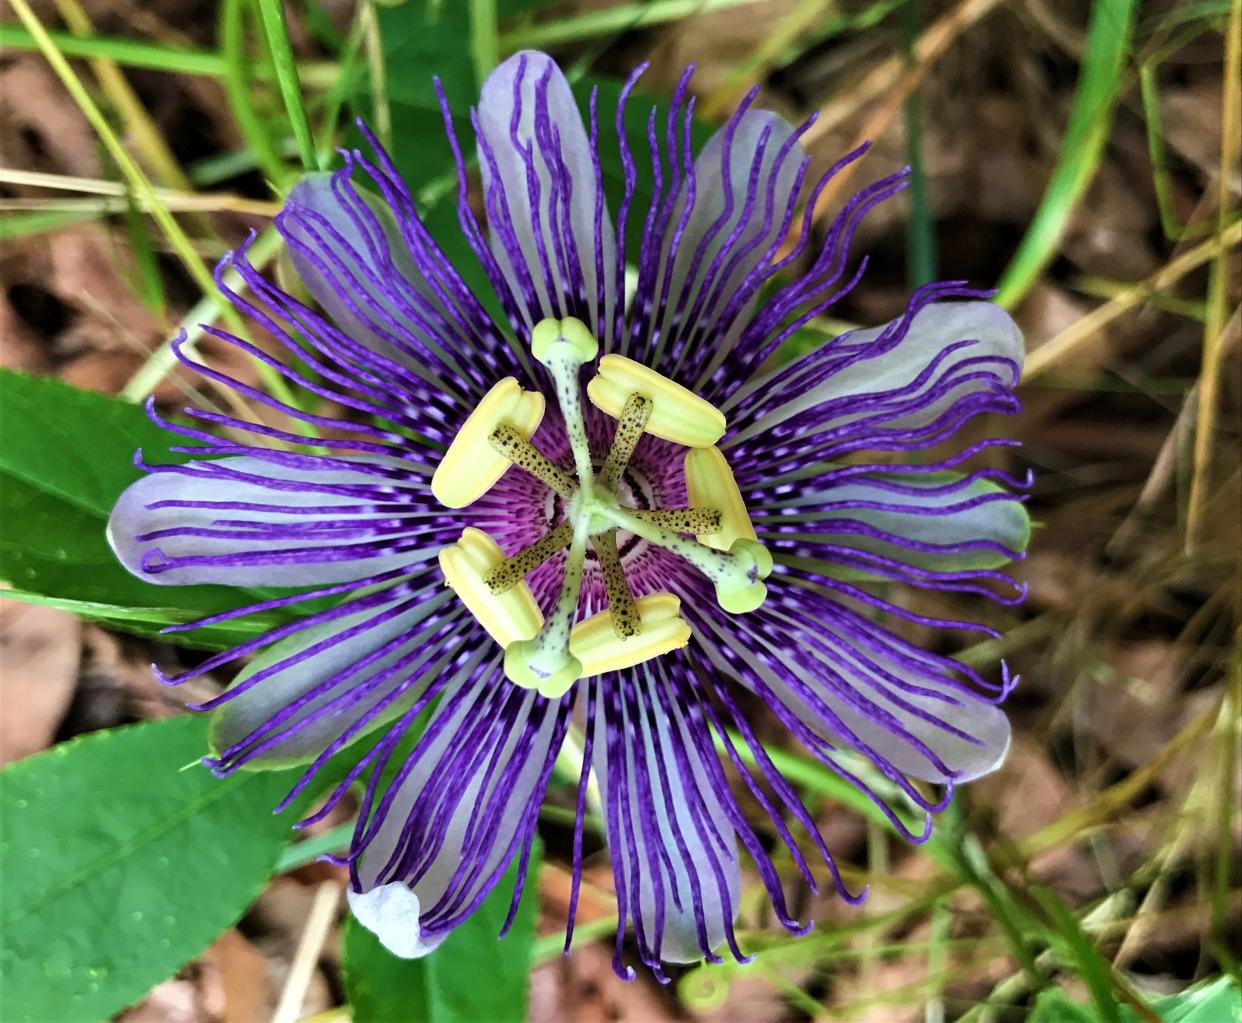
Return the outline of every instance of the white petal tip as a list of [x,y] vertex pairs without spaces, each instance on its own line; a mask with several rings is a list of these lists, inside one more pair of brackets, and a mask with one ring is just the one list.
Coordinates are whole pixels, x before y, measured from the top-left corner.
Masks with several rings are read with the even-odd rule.
[[421,906],[418,896],[409,888],[398,881],[358,893],[349,888],[347,895],[351,910],[356,919],[376,936],[388,951],[399,958],[408,959],[421,958],[437,948],[443,938],[436,938],[428,942],[422,939],[420,922]]
[[962,775],[954,780],[959,784],[972,781],[997,771],[1002,767],[1007,758],[1011,743],[1011,726],[1005,713],[999,708],[994,708],[996,712],[996,720],[988,735],[984,737],[985,746],[978,748],[978,754],[973,760],[965,764]]

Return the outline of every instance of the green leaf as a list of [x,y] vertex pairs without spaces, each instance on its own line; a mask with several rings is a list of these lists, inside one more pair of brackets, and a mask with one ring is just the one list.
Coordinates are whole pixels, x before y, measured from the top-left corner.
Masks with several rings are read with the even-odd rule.
[[[155,636],[164,626],[184,622],[243,603],[241,591],[203,587],[158,587],[133,577],[119,563],[104,538],[104,521],[20,481],[5,477],[0,470],[0,517],[6,524],[0,539],[0,577],[5,597],[62,608],[138,635]],[[172,634],[166,638],[200,647],[224,649],[254,637],[287,619],[268,613],[213,625],[190,633]]]
[[[628,257],[637,260],[646,215],[654,194],[654,180],[647,134],[647,123],[652,110],[656,110],[656,128],[661,148],[665,148],[668,102],[655,100],[636,92],[630,95],[623,116],[623,126],[631,157],[634,161],[635,187],[627,222]],[[610,216],[616,218],[624,193],[625,181],[619,137],[615,129],[616,110],[623,85],[622,81],[599,77],[580,80],[574,84],[573,90],[585,123],[589,127],[589,98],[593,86],[598,88],[597,113],[599,128],[598,151]],[[696,117],[692,119],[690,132],[692,153],[697,154],[712,135],[715,127]],[[664,180],[668,189],[669,172],[665,153]],[[683,132],[679,125],[676,130],[679,148]]]
[[[1148,1007],[1165,1023],[1242,1023],[1242,995],[1232,978],[1224,976],[1199,983],[1177,994],[1153,1000]],[[1074,1002],[1059,988],[1047,988],[1038,994],[1028,1023],[1101,1023],[1101,1018],[1093,1008]],[[1123,1023],[1141,1023],[1141,1018],[1131,1006],[1121,1005],[1120,1016]]]
[[1099,1023],[1099,1019],[1092,1009],[1074,1002],[1060,989],[1050,987],[1041,991],[1035,1000],[1034,1008],[1028,1019],[1028,1023]]
[[11,765],[0,773],[0,808],[5,829],[0,861],[0,1017],[7,1021],[94,1020],[110,1017],[169,976],[239,918],[267,882],[284,847],[294,812],[275,817],[271,811],[294,782],[291,775],[240,775],[221,781],[195,762],[206,750],[206,721],[200,717],[179,717],[91,734]]
[[97,517],[106,519],[120,489],[141,475],[131,462],[135,449],[173,461],[184,461],[186,456],[172,456],[168,450],[173,441],[170,435],[150,422],[140,407],[69,386],[58,381],[4,370],[0,372],[0,396],[4,400],[3,443],[0,447],[0,471]]
[[[51,380],[0,369],[0,519],[6,524],[0,539],[0,581],[16,592],[18,599],[77,602],[82,613],[146,635],[162,627],[235,607],[259,595],[217,586],[172,587],[151,585],[131,575],[118,563],[105,539],[105,527],[112,507],[122,491],[142,474],[133,464],[134,451],[140,448],[149,463],[184,462],[187,456],[169,451],[177,439],[151,422],[141,407]],[[176,641],[223,648],[253,637],[257,632],[289,618],[271,615],[249,621],[224,623],[201,633],[173,634]]]
[[519,1023],[526,1019],[529,997],[529,978],[537,912],[536,884],[543,850],[536,839],[527,871],[527,881],[514,923],[503,940],[496,939],[508,913],[513,886],[520,864],[515,860],[491,894],[465,923],[453,931],[427,961],[430,975],[429,994],[430,1015],[433,1023],[472,1023],[479,1020]]
[[[114,628],[142,636],[167,640],[172,637],[161,635],[161,630],[169,624],[185,620],[189,615],[172,608],[130,606],[107,602],[51,597],[6,587],[2,592],[4,598],[30,604],[53,607]],[[241,620],[205,626],[194,631],[191,638],[194,644],[209,649],[226,649],[248,639],[256,638],[282,621],[274,616],[259,614]]]
[[343,977],[352,1020],[356,1023],[411,1023],[428,1020],[428,995],[427,986],[428,960],[404,960],[389,954],[375,935],[350,916],[344,929],[343,948]]
[[[1177,994],[1158,999],[1150,1007],[1167,1023],[1242,1023],[1242,992],[1234,979],[1226,975],[1201,982]],[[1122,1006],[1122,1017],[1125,1023],[1139,1023],[1139,1016],[1130,1007]]]
[[537,907],[534,889],[541,858],[540,843],[536,839],[527,873],[527,882],[514,923],[504,939],[496,937],[506,917],[519,864],[515,861],[477,911],[449,935],[443,944],[426,958],[401,961],[386,951],[373,934],[351,919],[345,933],[343,972],[353,1023],[473,1023],[482,1019],[494,1023],[518,1023],[526,1019]]
[[[467,149],[471,137],[467,109],[478,100],[478,90],[470,44],[472,38],[470,8],[468,3],[438,3],[427,0],[409,0],[403,3],[375,6],[383,60],[384,91],[391,128],[390,154],[416,198],[428,187],[434,187],[438,197],[447,191],[456,194],[455,184],[447,188],[445,182],[454,171],[454,163],[432,79],[437,74],[455,118],[457,131]],[[375,110],[371,79],[365,76],[351,104],[357,114],[363,115],[373,130],[384,123],[382,115]],[[355,131],[350,133],[348,145],[358,145],[361,140]]]

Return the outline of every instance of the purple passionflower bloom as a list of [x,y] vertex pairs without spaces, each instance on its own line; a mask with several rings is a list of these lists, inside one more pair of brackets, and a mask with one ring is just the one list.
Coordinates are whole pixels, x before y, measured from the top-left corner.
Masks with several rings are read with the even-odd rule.
[[[187,465],[154,466],[118,500],[108,532],[120,560],[149,582],[288,588],[293,592],[204,622],[315,600],[299,619],[206,660],[171,684],[255,654],[228,691],[201,707],[214,710],[211,765],[219,772],[310,762],[306,778],[368,731],[377,739],[313,820],[370,771],[348,862],[354,914],[399,956],[423,956],[474,911],[516,856],[524,867],[553,765],[574,721],[583,729],[572,869],[576,903],[587,804],[598,805],[611,851],[619,918],[615,968],[626,977],[622,938],[631,924],[641,960],[662,978],[661,963],[745,958],[735,938],[742,848],[750,854],[782,924],[798,933],[768,853],[731,792],[730,763],[813,889],[817,873],[793,839],[787,820],[804,827],[837,890],[852,901],[810,815],[764,751],[744,708],[761,705],[811,756],[862,790],[911,841],[921,841],[958,784],[996,769],[1008,749],[1007,669],[995,684],[952,658],[917,648],[881,624],[885,616],[940,628],[991,632],[980,625],[925,617],[868,589],[870,580],[1019,601],[1023,591],[998,568],[1022,553],[1030,532],[1017,481],[995,469],[963,469],[970,457],[1005,440],[983,440],[919,463],[977,415],[1015,412],[1022,338],[1007,314],[958,282],[922,287],[893,323],[843,334],[791,362],[776,356],[779,346],[853,287],[866,261],[848,271],[850,238],[863,214],[904,186],[904,172],[871,185],[847,202],[815,253],[810,251],[814,199],[856,151],[818,180],[794,228],[808,163],[795,128],[747,99],[695,158],[690,151],[686,72],[661,123],[652,112],[647,133],[656,195],[646,211],[635,208],[636,162],[620,125],[641,68],[625,83],[616,117],[625,194],[614,222],[604,197],[595,96],[585,128],[564,76],[545,54],[526,52],[507,60],[488,78],[473,116],[488,231],[474,221],[458,142],[459,220],[509,322],[499,328],[420,222],[410,192],[381,148],[346,153],[344,169],[299,182],[277,220],[296,271],[322,313],[263,279],[242,249],[229,259],[253,297],[228,296],[294,357],[288,364],[216,328],[203,329],[268,365],[310,399],[296,407],[179,355],[214,382],[311,428],[312,436],[193,407],[186,414],[223,432],[165,424],[193,440]],[[428,717],[410,753],[393,755],[418,717]],[[314,413],[321,401],[346,410],[340,419]]]

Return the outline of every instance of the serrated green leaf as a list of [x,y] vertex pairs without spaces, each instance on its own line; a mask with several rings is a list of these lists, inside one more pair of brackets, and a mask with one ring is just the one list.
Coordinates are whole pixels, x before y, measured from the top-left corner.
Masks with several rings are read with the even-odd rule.
[[3,401],[3,443],[0,447],[0,471],[97,517],[107,518],[118,491],[141,474],[131,463],[136,449],[169,461],[185,461],[185,455],[174,456],[168,450],[173,442],[167,433],[150,422],[142,408],[89,391],[78,389],[56,380],[6,370],[0,371],[0,395]]
[[353,1023],[478,1023],[518,1023],[526,1019],[537,906],[535,884],[541,859],[540,843],[536,839],[527,874],[527,881],[514,923],[504,939],[496,937],[508,913],[518,862],[512,863],[491,894],[468,920],[455,929],[438,949],[421,960],[402,960],[391,956],[371,933],[351,919],[346,931],[343,970]]
[[[5,599],[68,611],[83,618],[136,635],[167,640],[169,636],[160,634],[165,626],[187,620],[191,616],[174,608],[130,606],[106,602],[54,597],[8,588],[0,592]],[[193,633],[193,644],[208,649],[225,649],[247,639],[256,638],[277,624],[278,619],[260,614],[236,621],[204,626]]]
[[11,765],[0,773],[0,810],[4,826],[0,865],[5,881],[0,890],[0,1018],[13,1023],[105,1019],[138,999],[152,986],[171,975],[241,916],[272,874],[295,815],[270,812],[293,783],[294,775],[237,776],[221,781],[195,762],[206,750],[206,721],[198,717],[179,717],[91,734]]

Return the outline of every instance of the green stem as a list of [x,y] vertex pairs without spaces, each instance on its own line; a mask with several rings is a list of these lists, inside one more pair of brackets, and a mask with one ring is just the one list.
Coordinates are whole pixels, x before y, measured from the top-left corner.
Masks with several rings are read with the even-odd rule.
[[[905,133],[906,159],[911,171],[908,193],[910,198],[910,215],[907,225],[907,241],[906,264],[908,285],[913,290],[934,280],[936,273],[935,233],[922,152],[922,104],[918,89],[910,94],[903,107],[903,118]],[[920,33],[923,19],[923,0],[906,0],[901,9],[900,23],[903,53],[908,67],[914,60],[913,45]]]
[[283,874],[313,862],[324,854],[340,852],[348,848],[355,829],[355,823],[351,821],[337,826],[318,835],[304,839],[288,847],[282,854],[277,862],[276,873]]

